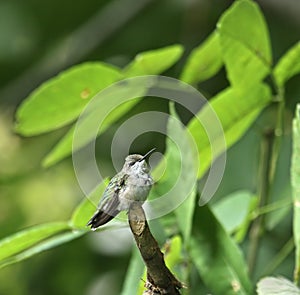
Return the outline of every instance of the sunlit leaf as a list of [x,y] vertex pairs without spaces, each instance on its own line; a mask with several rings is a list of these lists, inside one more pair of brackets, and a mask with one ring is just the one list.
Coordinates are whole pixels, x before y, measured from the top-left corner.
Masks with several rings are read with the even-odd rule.
[[[162,177],[152,190],[151,194],[166,197],[166,201],[169,205],[171,204],[176,208],[174,212],[175,213],[178,225],[183,235],[185,242],[189,239],[191,228],[194,208],[195,206],[197,171],[197,160],[196,149],[191,140],[191,136],[179,119],[175,111],[174,105],[170,103],[170,116],[168,121],[167,132],[165,160],[167,164],[166,170]],[[160,170],[160,167],[155,168]]]
[[274,70],[274,74],[276,81],[279,86],[283,86],[285,83],[287,81],[295,75],[300,73],[300,42],[298,42],[286,53],[285,53],[283,57],[281,57]]
[[167,241],[165,245],[162,250],[164,254],[165,262],[167,266],[176,277],[180,280],[187,277],[187,269],[186,265],[183,265],[183,267],[181,267],[184,260],[183,252],[183,245],[181,237],[178,234]]
[[44,251],[51,249],[62,244],[64,244],[81,236],[86,233],[85,232],[79,231],[70,231],[68,232],[60,233],[53,237],[51,237],[45,240],[40,241],[40,242],[17,254],[11,256],[4,260],[0,261],[0,268],[7,266],[11,264],[16,263],[29,258]]
[[52,223],[41,225],[26,229],[20,232],[1,240],[0,243],[0,260],[2,260],[20,252],[25,250],[39,242],[47,238],[60,232],[65,231],[69,229],[69,224],[62,222],[58,222],[56,223]]
[[[210,100],[209,105],[204,106],[197,115],[188,123],[188,128],[194,138],[198,148],[200,163],[201,164],[198,173],[199,178],[203,175],[210,166],[212,161],[216,159],[225,149],[230,147],[242,137],[260,113],[271,100],[271,93],[269,87],[264,84],[257,84],[249,89],[241,90],[243,89],[228,88],[221,92],[215,97]],[[212,115],[217,116],[222,126],[224,133],[216,133],[220,131],[219,127],[214,128],[214,124],[216,124]],[[203,124],[209,127],[211,141],[210,141]],[[225,135],[226,147],[222,144],[222,139]],[[215,149],[214,157],[212,160],[212,145]]]
[[231,295],[242,294],[246,295],[253,294],[252,286],[247,273],[247,267],[241,251],[217,220],[207,206],[197,207],[193,225],[193,235],[191,236],[190,247],[190,256],[198,271],[203,281],[212,294],[224,294]]
[[138,54],[132,62],[125,68],[123,73],[125,77],[132,77],[142,75],[154,75],[162,73],[176,63],[181,56],[183,52],[183,47],[180,45],[173,45],[167,47],[149,51]]
[[217,33],[213,32],[206,40],[192,51],[186,62],[185,66],[181,75],[181,80],[187,83],[194,84],[198,82],[205,81],[213,76],[219,71],[223,64],[222,54],[220,48],[219,41],[219,37]]
[[[177,194],[186,194],[187,190],[185,186],[191,187],[193,184],[194,186],[187,197],[184,201],[174,212],[177,219],[177,222],[184,238],[184,241],[187,242],[190,237],[192,226],[192,222],[195,205],[196,191],[196,179],[193,171],[196,169],[195,163],[195,159],[193,156],[193,152],[190,140],[187,134],[187,130],[181,125],[173,104],[170,104],[170,115],[167,128],[168,137],[167,138],[167,148],[166,152],[168,156],[169,154],[168,161],[169,161],[176,166],[176,162],[178,163],[177,166],[181,168],[181,177],[185,179],[182,183],[182,187],[178,188]],[[182,142],[181,148],[179,153],[174,152],[176,149],[176,144],[177,140]]]
[[219,34],[221,49],[229,80],[233,86],[243,87],[257,83],[263,80],[270,71],[272,60],[270,43],[268,30],[265,21],[264,17],[259,7],[254,1],[245,0],[241,0],[236,2],[223,14],[217,26]]
[[293,188],[294,213],[293,216],[293,225],[294,239],[296,248],[295,263],[295,269],[294,273],[296,282],[299,282],[300,276],[300,104],[298,104],[296,109],[296,113],[293,122],[293,149],[291,171],[291,180]]
[[[81,148],[101,134],[113,123],[119,119],[141,100],[141,98],[145,93],[146,89],[142,87],[139,89],[132,90],[129,86],[127,90],[125,85],[120,84],[112,86],[112,88],[107,89],[108,95],[103,95],[100,93],[94,98],[95,102],[95,106],[91,112],[82,116],[77,126],[74,125],[52,150],[43,160],[43,165],[46,167],[50,166],[70,155]],[[74,145],[74,136],[76,136],[76,142]],[[101,120],[101,126],[99,125]]]
[[16,116],[16,129],[20,134],[28,136],[40,134],[49,131],[54,130],[67,124],[75,120],[79,115],[85,106],[96,93],[113,83],[121,78],[119,70],[108,65],[98,62],[90,62],[75,66],[61,73],[57,76],[44,83],[29,95],[18,109]]
[[61,243],[64,243],[65,239],[70,240],[82,234],[78,232],[73,232],[68,223],[64,222],[56,222],[52,223],[44,224],[32,227],[21,231],[5,238],[0,241],[0,267],[1,267],[20,261],[40,252],[53,247]]

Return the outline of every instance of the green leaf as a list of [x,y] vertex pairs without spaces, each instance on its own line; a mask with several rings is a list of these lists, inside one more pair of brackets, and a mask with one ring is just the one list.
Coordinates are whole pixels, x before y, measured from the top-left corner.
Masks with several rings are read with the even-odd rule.
[[[56,223],[51,223],[35,226],[24,230],[5,238],[0,241],[0,267],[22,260],[51,247],[51,245],[55,245],[56,241],[56,236],[61,234],[70,233],[72,229],[70,227],[68,223],[64,222],[54,222]],[[50,245],[46,243],[51,237],[51,243]]]
[[72,215],[70,223],[72,227],[80,229],[86,228],[87,223],[91,217],[95,212],[97,205],[99,202],[108,183],[108,179],[106,179],[101,182],[97,188],[76,207]]
[[[204,174],[211,164],[225,149],[230,147],[242,137],[260,113],[271,100],[271,93],[269,87],[264,84],[258,84],[248,89],[249,88],[244,89],[228,88],[221,92],[215,97],[210,100],[209,104],[205,105],[195,117],[188,123],[188,128],[194,139],[197,145],[201,164],[198,173],[199,179]],[[220,128],[214,127],[214,116],[217,116],[222,126],[224,133],[219,133]],[[222,143],[223,136],[225,136],[227,146],[225,147]],[[212,146],[216,150],[212,160]],[[211,142],[207,135],[207,131],[210,132]]]
[[223,198],[212,206],[212,211],[222,225],[226,230],[227,232],[231,233],[239,227],[244,222],[248,215],[249,209],[253,195],[250,191],[237,191]]
[[295,269],[294,273],[295,277],[295,282],[298,283],[300,276],[300,147],[300,104],[298,104],[296,109],[296,113],[293,122],[293,151],[292,155],[291,176],[291,181],[293,189],[294,212],[293,217],[293,228],[295,245],[296,249],[295,258]]
[[27,229],[8,237],[1,240],[0,243],[0,261],[20,252],[25,250],[39,242],[51,236],[60,232],[68,230],[70,228],[68,224],[63,222],[58,222],[56,223],[51,223],[37,226]]
[[270,71],[272,60],[270,43],[268,30],[265,21],[264,17],[259,7],[254,1],[245,0],[241,0],[235,2],[223,15],[217,25],[218,29],[222,53],[227,72],[231,85],[243,88],[243,87],[257,83],[263,80]]
[[[196,147],[192,145],[191,135],[180,121],[175,111],[174,104],[170,104],[170,116],[168,121],[165,159],[167,164],[167,166],[163,175],[156,186],[152,189],[150,198],[153,198],[155,194],[166,197],[167,202],[176,208],[174,212],[176,217],[179,228],[183,236],[185,242],[187,242],[190,236],[192,223],[193,213],[195,205],[197,173],[197,168],[195,165],[197,157]],[[164,164],[161,162],[153,173],[155,175],[156,171],[160,170],[160,166]]]
[[197,47],[193,50],[188,58],[181,75],[181,80],[187,83],[191,84],[195,84],[199,82],[207,80],[213,76],[219,71],[223,64],[222,54],[219,43],[219,37],[217,33],[213,32],[201,45]]
[[184,261],[182,240],[180,236],[176,235],[167,241],[162,251],[164,254],[165,262],[167,266],[170,270],[177,278],[181,280],[183,278],[187,279],[188,274],[187,271],[187,266],[183,264],[183,267],[180,267],[183,261]]
[[125,77],[131,77],[143,75],[156,75],[161,73],[165,71],[169,68],[176,63],[181,56],[183,52],[183,47],[180,45],[174,45],[163,48],[149,51],[138,54],[135,58],[130,64],[125,67],[124,72]]
[[287,81],[295,75],[300,73],[300,42],[298,42],[290,49],[288,51],[283,57],[281,57],[274,70],[274,75],[278,86],[282,87],[285,83]]
[[85,234],[85,232],[79,231],[69,231],[71,232],[60,233],[57,235],[53,237],[51,237],[36,244],[26,250],[23,251],[4,260],[0,261],[0,268],[7,266],[11,264],[16,263],[29,258],[44,251],[51,249],[62,244],[64,244]]
[[59,128],[75,120],[79,115],[83,109],[93,96],[103,89],[121,78],[119,70],[108,65],[98,62],[90,62],[75,66],[61,73],[57,76],[47,81],[30,94],[18,109],[16,115],[16,131],[25,136],[30,136],[39,134]]
[[259,200],[257,196],[252,196],[248,209],[248,213],[247,216],[243,222],[238,228],[234,235],[234,239],[237,243],[241,243],[245,239],[248,232],[251,224],[252,224],[253,216],[254,211],[256,211],[259,205]]
[[[195,169],[195,157],[193,156],[195,152],[192,148],[189,136],[190,136],[187,131],[180,122],[175,110],[174,104],[170,104],[170,115],[167,128],[167,141],[166,145],[167,147],[166,151],[168,160],[175,166],[182,168],[181,173],[183,180],[176,193],[184,195],[188,190],[190,192],[182,204],[174,211],[179,228],[183,236],[185,243],[189,240],[191,234],[193,215],[195,206],[196,192],[196,184]],[[179,153],[174,152],[176,149],[175,143],[181,141],[181,147]],[[172,178],[172,173],[168,176]],[[173,182],[170,178],[169,181]]]
[[177,222],[180,230],[183,236],[183,239],[186,244],[189,241],[191,233],[192,227],[192,222],[196,200],[196,194],[197,196],[196,190],[196,186],[195,186],[191,193],[187,196],[187,198],[174,212],[177,219]]
[[244,294],[246,295],[253,294],[252,286],[247,273],[247,267],[241,252],[238,247],[217,220],[207,206],[197,207],[193,225],[193,234],[191,237],[190,248],[190,255],[203,281],[212,294],[224,294],[229,295]]
[[[43,166],[48,167],[56,163],[84,146],[93,139],[95,138],[105,131],[111,124],[119,119],[141,100],[141,98],[145,93],[147,89],[142,84],[140,88],[131,87],[129,82],[125,80],[113,85],[94,97],[90,105],[88,105],[90,111],[86,111],[80,120],[79,125],[74,125],[62,139],[45,158],[43,161]],[[76,140],[74,144],[74,136],[76,136]]]
[[[72,216],[70,222],[60,222],[43,224],[29,228],[6,238],[0,241],[0,268],[10,264],[15,263],[28,258],[43,251],[47,250],[81,236],[90,230],[85,226],[87,222],[94,213],[96,208],[96,205],[99,201],[106,186],[108,181],[104,180],[89,197],[83,200],[74,211]],[[102,230],[105,230],[109,227],[103,227]]]
[[141,288],[141,280],[145,268],[143,263],[139,252],[135,246],[133,249],[132,255],[126,275],[124,282],[124,284],[122,290],[121,295],[127,295],[140,294],[142,293],[144,288]]
[[274,277],[268,277],[261,279],[257,284],[257,291],[258,295],[272,295],[276,294],[281,295],[300,295],[300,289],[290,281],[285,278],[281,277],[276,278]]

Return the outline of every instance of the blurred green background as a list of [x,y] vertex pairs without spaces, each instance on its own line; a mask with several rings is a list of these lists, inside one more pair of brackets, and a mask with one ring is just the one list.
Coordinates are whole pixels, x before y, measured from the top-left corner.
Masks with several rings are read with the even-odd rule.
[[[220,15],[234,1],[206,0],[145,0],[103,1],[89,0],[84,2],[67,0],[38,1],[34,0],[0,0],[0,229],[0,238],[32,225],[50,221],[67,220],[73,209],[84,196],[77,184],[70,158],[48,169],[43,169],[40,164],[42,159],[65,131],[59,130],[39,137],[23,138],[13,133],[14,112],[23,99],[42,82],[72,65],[86,61],[99,60],[123,67],[139,52],[178,43],[183,44],[185,51],[182,61],[165,74],[176,77],[190,51],[204,40],[207,35],[212,32]],[[132,240],[126,229],[106,233],[91,234],[25,261],[0,270],[0,294],[20,295],[57,294],[72,295],[119,294],[129,261]],[[273,111],[269,108],[248,133],[229,152],[225,176],[214,200],[240,189],[256,190],[259,142],[262,129],[267,128]],[[300,39],[300,3],[296,0],[258,0],[269,26],[273,49],[274,63],[290,47]],[[299,76],[288,81],[287,90],[287,126],[280,161],[276,193],[289,195],[289,189],[290,124],[295,104],[300,96]],[[260,254],[262,265],[279,250],[291,234],[291,217],[285,217],[266,240]],[[226,86],[225,72],[221,71],[217,76],[200,85],[200,89],[210,97]],[[99,159],[107,176],[111,176],[114,172],[109,156],[110,147],[99,143]],[[292,277],[293,258],[287,260],[276,271],[287,276]],[[103,135],[101,142],[109,142],[113,132],[113,127]],[[160,110],[161,104],[158,100],[151,108]],[[159,136],[156,144],[163,147],[163,137]],[[142,103],[135,110],[150,107]],[[136,145],[144,150],[142,139]]]

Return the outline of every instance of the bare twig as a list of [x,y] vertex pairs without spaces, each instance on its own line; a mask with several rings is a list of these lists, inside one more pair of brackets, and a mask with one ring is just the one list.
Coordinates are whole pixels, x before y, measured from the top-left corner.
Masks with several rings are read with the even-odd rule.
[[182,283],[175,278],[175,277],[167,267],[165,263],[163,253],[161,252],[157,242],[151,233],[146,219],[144,211],[140,203],[136,202],[131,205],[128,215],[130,227],[135,239],[136,243],[147,268],[147,281],[145,285],[147,289],[144,294],[163,294],[176,295],[180,294],[179,290],[183,287]]

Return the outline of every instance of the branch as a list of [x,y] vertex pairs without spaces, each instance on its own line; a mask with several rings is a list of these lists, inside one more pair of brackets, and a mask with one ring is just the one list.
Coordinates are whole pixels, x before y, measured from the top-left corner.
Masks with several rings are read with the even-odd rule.
[[[262,208],[269,204],[270,190],[272,174],[271,168],[272,164],[272,150],[274,139],[274,130],[270,130],[265,133],[261,145],[260,166],[258,186],[259,205],[258,209]],[[265,216],[261,215],[256,218],[253,223],[250,230],[249,237],[248,264],[249,273],[253,276],[254,269],[256,264],[258,249],[259,249],[260,239],[265,229]]]
[[147,289],[144,294],[157,294],[180,295],[179,289],[183,287],[182,283],[178,281],[165,264],[163,253],[161,252],[157,242],[151,233],[146,219],[144,211],[140,203],[134,202],[131,206],[128,213],[129,224],[139,250],[147,268],[147,281],[145,285]]

